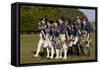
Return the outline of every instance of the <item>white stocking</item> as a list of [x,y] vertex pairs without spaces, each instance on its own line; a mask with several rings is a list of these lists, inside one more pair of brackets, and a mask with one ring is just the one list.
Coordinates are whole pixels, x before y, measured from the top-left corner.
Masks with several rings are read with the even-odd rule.
[[50,53],[48,46],[47,48],[47,59],[49,57],[49,53]]
[[54,58],[58,59],[59,57],[59,51],[60,50],[56,49],[56,57]]
[[54,49],[55,48],[51,47],[51,57],[49,58],[53,58],[54,54]]
[[33,56],[38,57],[38,55],[40,51],[41,47],[43,43],[43,40],[41,38],[39,41],[37,50],[35,55]]
[[64,55],[63,59],[67,59],[67,50],[69,49],[64,49]]

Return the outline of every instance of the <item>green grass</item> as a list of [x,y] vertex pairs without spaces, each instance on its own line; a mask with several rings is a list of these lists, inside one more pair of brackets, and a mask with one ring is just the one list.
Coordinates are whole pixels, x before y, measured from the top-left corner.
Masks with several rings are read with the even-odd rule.
[[[36,52],[37,46],[39,39],[39,34],[21,34],[20,37],[20,62],[21,64],[34,63],[38,63],[49,62],[53,62],[66,61],[70,61],[85,60],[94,60],[95,58],[95,34],[93,31],[90,35],[92,39],[92,43],[93,47],[90,47],[90,56],[68,56],[68,59],[65,60],[61,59],[47,59],[46,57],[44,58],[40,56],[41,57],[35,58],[34,56],[34,52]],[[43,50],[44,49],[41,49],[41,53]]]

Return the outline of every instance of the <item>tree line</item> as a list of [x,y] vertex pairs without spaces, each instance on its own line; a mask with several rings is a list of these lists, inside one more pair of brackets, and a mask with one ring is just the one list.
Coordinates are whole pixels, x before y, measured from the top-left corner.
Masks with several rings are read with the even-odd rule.
[[37,28],[39,20],[44,17],[48,18],[48,20],[57,20],[59,16],[63,16],[65,20],[74,18],[76,16],[85,16],[84,13],[83,13],[77,9],[73,8],[64,8],[52,7],[48,7],[34,6],[21,6],[20,9],[20,31],[21,33],[26,32],[28,33],[33,32],[33,33],[36,32],[34,33],[38,32],[38,26]]

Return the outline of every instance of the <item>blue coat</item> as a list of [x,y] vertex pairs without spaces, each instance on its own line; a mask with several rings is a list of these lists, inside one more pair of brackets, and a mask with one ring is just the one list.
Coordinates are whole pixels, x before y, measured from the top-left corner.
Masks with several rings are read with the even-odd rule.
[[59,31],[58,27],[53,27],[51,30],[52,36],[57,37],[58,37],[60,32]]
[[59,25],[59,28],[60,34],[65,34],[66,32],[66,27],[64,23],[63,23]]
[[47,34],[51,35],[51,28],[47,28],[49,27],[45,28],[45,33],[49,33]]
[[88,34],[90,31],[90,29],[88,23],[87,25],[83,25],[83,26],[82,30],[87,32]]
[[76,30],[74,26],[72,29],[72,26],[70,30],[68,27],[68,34],[71,35],[76,36]]

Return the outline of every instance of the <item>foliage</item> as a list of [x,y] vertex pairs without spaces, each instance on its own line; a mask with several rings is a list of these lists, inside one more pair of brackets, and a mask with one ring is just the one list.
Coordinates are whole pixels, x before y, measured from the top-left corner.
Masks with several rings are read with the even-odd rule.
[[40,19],[44,17],[48,18],[48,20],[52,20],[56,19],[57,20],[59,16],[63,16],[65,19],[65,20],[69,18],[72,18],[76,16],[84,16],[84,14],[80,11],[78,9],[72,8],[64,8],[52,7],[48,7],[34,6],[20,6],[20,31],[23,32],[31,32],[29,31],[33,32],[31,31],[36,32],[38,30],[37,27],[37,25]]

